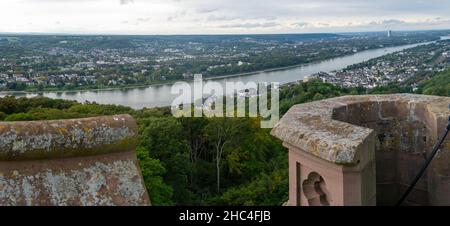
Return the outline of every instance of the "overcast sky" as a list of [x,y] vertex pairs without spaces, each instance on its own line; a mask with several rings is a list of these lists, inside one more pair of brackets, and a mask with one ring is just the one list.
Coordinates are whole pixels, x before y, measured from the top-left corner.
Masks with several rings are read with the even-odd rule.
[[91,0],[0,0],[0,32],[34,32],[57,33],[106,34],[223,34],[246,33],[292,33],[366,31],[393,30],[438,29],[450,29],[450,0],[92,0]]

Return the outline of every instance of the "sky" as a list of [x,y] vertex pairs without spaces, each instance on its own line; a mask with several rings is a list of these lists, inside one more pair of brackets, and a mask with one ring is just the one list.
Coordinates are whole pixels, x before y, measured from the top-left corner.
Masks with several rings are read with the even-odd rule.
[[406,30],[450,29],[450,0],[444,0],[265,0],[0,0],[0,32],[15,33],[61,33],[84,34],[131,34],[144,35],[167,34],[247,34],[339,32]]

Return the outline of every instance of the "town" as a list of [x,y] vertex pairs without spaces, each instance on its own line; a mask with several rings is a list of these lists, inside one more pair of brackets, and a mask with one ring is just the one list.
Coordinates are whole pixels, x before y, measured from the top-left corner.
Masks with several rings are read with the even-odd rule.
[[420,45],[416,47],[390,54],[355,65],[350,66],[342,70],[330,72],[321,72],[308,77],[308,79],[317,78],[322,79],[323,81],[347,88],[362,87],[370,89],[383,86],[390,84],[407,84],[411,86],[413,90],[417,89],[418,82],[437,73],[442,72],[450,66],[450,40],[444,39],[440,41],[424,45]]
[[[138,86],[193,79],[194,74],[201,74],[205,77],[224,76],[292,66],[314,62],[352,54],[365,50],[434,41],[447,34],[447,31],[430,31],[428,32],[396,32],[394,36],[385,32],[329,34],[271,35],[157,36],[46,36],[30,35],[26,36],[0,35],[0,91],[52,91],[86,89],[96,89],[116,87]],[[358,77],[351,74],[372,74],[365,69],[358,72],[342,72],[336,77],[351,77],[350,83],[344,82],[346,86],[359,85],[370,86],[374,77],[369,75],[368,81],[353,81]],[[391,68],[397,65],[389,64],[382,67]],[[401,79],[405,75],[400,74]]]

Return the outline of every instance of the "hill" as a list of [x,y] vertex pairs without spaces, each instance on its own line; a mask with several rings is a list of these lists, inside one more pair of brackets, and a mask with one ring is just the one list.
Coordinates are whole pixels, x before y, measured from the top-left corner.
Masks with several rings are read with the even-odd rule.
[[[172,118],[169,108],[134,110],[128,107],[90,103],[83,104],[64,100],[53,100],[41,97],[29,99],[23,98],[5,97],[0,99],[0,121],[18,121],[64,119],[117,114],[131,114],[139,123],[139,142],[137,153],[144,179],[154,205],[240,205],[273,206],[282,205],[288,198],[288,173],[287,152],[278,140],[271,136],[268,130],[259,128],[259,119],[243,118]],[[305,83],[293,84],[282,87],[280,94],[280,109],[282,114],[295,104],[345,95],[352,95],[378,93],[393,93],[410,92],[407,87],[392,85],[374,90],[368,90],[360,88],[346,89],[315,80]],[[423,83],[419,91],[428,94],[449,96],[450,84],[450,71],[446,71]],[[216,147],[223,147],[219,151]]]
[[450,70],[441,73],[433,77],[429,80],[423,83],[420,88],[421,93],[429,95],[448,96],[450,96]]

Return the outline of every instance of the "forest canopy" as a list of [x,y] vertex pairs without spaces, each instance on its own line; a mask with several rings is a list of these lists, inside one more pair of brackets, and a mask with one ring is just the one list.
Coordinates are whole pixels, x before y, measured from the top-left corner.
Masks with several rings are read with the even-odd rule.
[[[48,99],[43,97],[28,98],[17,98],[8,96],[0,99],[0,121],[19,121],[65,119],[121,114],[131,114],[137,121],[140,131],[139,144],[136,150],[147,189],[150,193],[153,205],[230,205],[234,206],[247,205],[261,205],[280,206],[288,200],[288,168],[287,153],[280,141],[271,136],[268,129],[261,129],[259,118],[172,118],[169,108],[159,108],[135,110],[128,107],[93,103],[78,103],[73,101]],[[411,92],[410,88],[394,85],[368,90],[360,88],[346,89],[316,80],[283,86],[280,91],[280,110],[283,115],[290,107],[296,104],[345,95],[354,95],[370,93],[394,93]],[[427,94],[449,96],[450,84],[450,71],[446,71],[421,84],[417,92]]]

